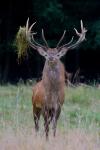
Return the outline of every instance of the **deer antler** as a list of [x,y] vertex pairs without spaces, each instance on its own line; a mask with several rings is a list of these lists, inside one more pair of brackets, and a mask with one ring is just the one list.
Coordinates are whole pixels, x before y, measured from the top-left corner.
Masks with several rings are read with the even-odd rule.
[[74,28],[74,29],[76,33],[79,38],[74,44],[73,41],[73,36],[70,42],[58,48],[58,52],[60,49],[60,51],[57,55],[59,58],[66,54],[66,53],[68,50],[76,48],[78,45],[79,47],[79,44],[83,42],[85,40],[85,36],[87,31],[85,28],[84,26],[83,28],[83,24],[82,20],[80,21],[81,25],[81,33],[78,32],[76,28]]
[[[46,51],[47,49],[48,48],[40,44],[35,41],[34,36],[36,33],[35,33],[31,31],[36,22],[34,22],[29,28],[29,18],[27,19],[26,28],[26,38],[29,43],[31,47],[37,50],[38,50],[39,54],[45,57],[46,58],[48,58],[48,55]],[[44,37],[44,35],[42,35],[44,41],[46,41]],[[43,34],[43,33],[42,32],[42,34]]]
[[[87,31],[83,26],[83,24],[82,20],[80,21],[81,25],[81,33],[78,32],[76,28],[74,28],[74,29],[76,33],[76,35],[80,38],[75,42],[73,42],[73,38],[75,37],[72,37],[72,38],[68,43],[63,45],[59,47],[59,46],[63,39],[65,35],[66,31],[65,29],[64,32],[58,43],[56,48],[54,48],[58,51],[57,53],[54,57],[60,58],[64,55],[65,55],[68,50],[73,49],[80,45],[80,43],[81,43],[85,40],[85,36]],[[35,41],[34,36],[36,33],[35,33],[31,31],[36,22],[34,22],[29,28],[29,18],[27,19],[26,28],[26,36],[28,43],[29,41],[30,46],[34,48],[35,49],[37,49],[40,54],[46,58],[50,57],[49,56],[48,51],[47,53],[48,49],[50,49],[47,42],[45,38],[43,28],[42,31],[42,37],[45,44],[45,46],[40,44]]]
[[[41,47],[42,48],[46,50],[47,48],[44,46],[36,42],[34,38],[34,35],[38,33],[35,33],[31,31],[33,27],[36,23],[35,21],[29,28],[29,18],[27,19],[26,28],[26,36],[27,40],[32,48],[37,49]],[[43,38],[45,39],[44,36]]]
[[49,48],[49,47],[44,35],[44,30],[42,28],[42,36],[44,43],[45,43],[47,48]]
[[64,38],[66,31],[65,29],[63,33],[63,34],[58,43],[56,47],[57,49]]

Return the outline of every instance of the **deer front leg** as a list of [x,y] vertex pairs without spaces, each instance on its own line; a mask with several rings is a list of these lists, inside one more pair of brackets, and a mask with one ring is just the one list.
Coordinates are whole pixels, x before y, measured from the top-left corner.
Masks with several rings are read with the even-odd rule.
[[52,122],[53,122],[53,132],[54,138],[56,134],[57,122],[61,112],[61,108],[60,105],[58,109],[54,111]]
[[33,114],[35,126],[35,130],[36,132],[39,131],[39,122],[41,111],[41,109],[39,108],[33,107]]
[[44,125],[46,138],[48,141],[49,130],[50,118],[49,114],[49,110],[47,109],[45,109],[44,113],[43,117],[44,115]]

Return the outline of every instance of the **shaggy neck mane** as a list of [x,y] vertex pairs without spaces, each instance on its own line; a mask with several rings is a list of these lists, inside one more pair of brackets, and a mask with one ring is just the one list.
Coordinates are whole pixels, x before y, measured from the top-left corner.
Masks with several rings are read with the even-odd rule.
[[59,61],[58,60],[57,64],[53,65],[55,66],[51,66],[47,63],[49,62],[46,62],[44,67],[43,74],[43,80],[46,90],[50,91],[49,90],[53,91],[51,90],[56,91],[58,91],[61,87],[62,84],[64,84],[64,69],[63,64]]

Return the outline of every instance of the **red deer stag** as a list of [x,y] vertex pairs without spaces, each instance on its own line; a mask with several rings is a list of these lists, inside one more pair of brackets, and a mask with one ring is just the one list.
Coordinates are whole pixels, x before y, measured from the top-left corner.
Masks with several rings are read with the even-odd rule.
[[57,48],[51,48],[49,47],[44,35],[44,31],[42,29],[42,37],[45,44],[45,46],[40,44],[35,41],[34,36],[35,33],[31,31],[35,23],[33,23],[29,28],[29,20],[28,18],[26,25],[26,37],[29,44],[33,49],[37,50],[40,55],[41,55],[46,59],[43,71],[42,80],[36,84],[33,88],[33,94],[32,99],[33,107],[33,111],[35,126],[36,131],[38,131],[39,127],[39,119],[41,114],[43,115],[44,121],[44,125],[46,136],[47,139],[48,137],[49,129],[49,125],[52,121],[53,125],[53,131],[54,137],[56,132],[57,121],[61,112],[61,106],[63,105],[64,101],[64,97],[65,77],[65,70],[63,65],[61,61],[60,62],[60,58],[66,54],[68,50],[76,48],[79,44],[85,40],[85,35],[87,30],[83,27],[82,19],[81,22],[81,33],[79,33],[75,28],[75,31],[77,35],[79,38],[76,42],[73,42],[73,36],[70,42],[62,46],[59,46],[63,39],[65,35],[66,30],[64,32],[56,47]]

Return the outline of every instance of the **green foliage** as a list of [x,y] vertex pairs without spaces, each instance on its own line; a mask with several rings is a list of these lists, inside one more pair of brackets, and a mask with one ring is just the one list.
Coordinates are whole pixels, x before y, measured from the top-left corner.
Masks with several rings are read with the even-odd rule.
[[46,19],[48,19],[48,21],[54,21],[56,18],[56,20],[59,19],[59,21],[63,21],[64,17],[64,15],[62,11],[62,5],[56,1],[49,1],[47,9],[46,7],[44,11],[42,14],[42,16]]
[[[63,6],[62,5],[58,0],[53,0],[49,1],[45,0],[45,3],[42,2],[42,0],[37,0],[39,1],[34,2],[33,6],[34,10],[34,14],[35,13],[39,23],[40,20],[40,26],[44,25],[43,24],[47,27],[48,33],[49,36],[52,37],[51,33],[52,34],[53,32],[53,36],[55,34],[57,34],[61,31],[60,30],[63,31],[61,30],[65,30],[60,27],[63,26],[64,20]],[[41,3],[41,5],[38,4]],[[49,31],[48,29],[49,27]]]
[[99,46],[100,48],[100,20],[98,20],[94,22],[92,28],[91,26],[91,31],[94,36],[94,48],[97,48]]
[[[63,17],[62,10],[62,4],[58,2],[60,1],[54,0],[50,0],[52,1],[45,0],[45,3],[42,3],[42,0],[38,0],[33,3],[34,11],[36,14],[37,12],[37,16],[40,17],[44,17],[46,19],[51,20],[51,18],[58,18]],[[41,3],[41,5],[38,4]]]

